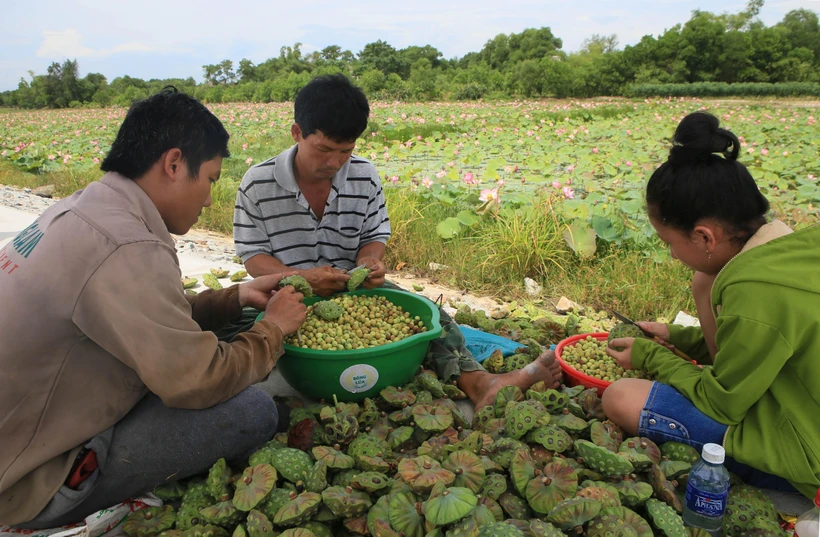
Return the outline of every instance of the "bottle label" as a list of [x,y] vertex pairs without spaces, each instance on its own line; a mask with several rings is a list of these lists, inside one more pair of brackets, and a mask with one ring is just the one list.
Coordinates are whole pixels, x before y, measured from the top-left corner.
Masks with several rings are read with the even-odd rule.
[[728,495],[728,489],[721,493],[711,493],[698,490],[690,485],[686,488],[685,499],[685,504],[690,511],[701,516],[712,518],[719,518],[723,516]]

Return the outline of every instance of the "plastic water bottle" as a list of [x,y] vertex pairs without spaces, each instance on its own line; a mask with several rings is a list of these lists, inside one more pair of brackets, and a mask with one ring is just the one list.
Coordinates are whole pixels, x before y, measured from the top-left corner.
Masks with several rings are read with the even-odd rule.
[[816,537],[820,536],[820,489],[818,491],[814,501],[814,508],[800,515],[795,524],[794,533],[794,537]]
[[722,535],[722,523],[728,495],[730,480],[729,474],[723,465],[726,453],[721,445],[709,443],[704,445],[702,452],[702,459],[695,464],[690,471],[689,478],[685,494],[685,503],[683,513],[683,521],[686,526],[701,529],[717,536]]

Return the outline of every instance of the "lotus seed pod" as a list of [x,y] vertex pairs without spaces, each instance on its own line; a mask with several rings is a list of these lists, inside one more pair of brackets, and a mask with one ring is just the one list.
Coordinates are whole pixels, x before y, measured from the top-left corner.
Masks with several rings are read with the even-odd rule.
[[313,296],[312,288],[308,282],[304,277],[297,275],[294,275],[283,278],[279,283],[279,287],[282,288],[288,285],[292,285],[296,290],[298,292],[303,294],[305,298],[309,298]]
[[662,456],[663,456],[670,460],[688,462],[689,464],[693,464],[700,460],[700,454],[694,447],[677,442],[671,441],[670,442],[666,442],[660,446]]
[[123,532],[129,537],[150,537],[172,528],[176,520],[176,514],[172,506],[164,506],[162,507],[152,507],[137,511],[128,516],[123,525]]
[[334,321],[339,319],[343,315],[344,311],[341,305],[331,300],[323,300],[313,305],[312,312],[325,321]]
[[554,507],[547,516],[548,521],[565,531],[580,527],[596,517],[601,509],[601,504],[597,501],[585,498],[573,498],[564,500]]
[[[607,341],[608,346],[612,340],[620,338],[644,338],[646,337],[640,327],[632,324],[624,323],[618,323],[609,333]],[[624,348],[611,347],[615,350],[619,352],[624,350]]]
[[232,500],[235,507],[242,511],[249,511],[265,500],[273,489],[278,478],[276,470],[270,465],[263,464],[249,467],[244,470],[241,478],[235,482],[236,490]]
[[492,353],[482,364],[488,372],[495,374],[501,373],[504,367],[505,363],[504,357],[501,349],[495,349]]
[[370,273],[370,269],[364,267],[362,268],[358,268],[349,273],[350,274],[350,278],[347,283],[347,287],[348,291],[353,291],[357,289],[364,281]]
[[203,275],[203,285],[211,289],[216,290],[222,289],[222,286],[215,275],[209,273]]
[[655,528],[665,537],[688,537],[688,533],[685,528],[681,517],[668,505],[658,500],[650,499],[646,503],[646,510],[650,521]]
[[233,282],[240,282],[245,278],[246,278],[248,274],[246,270],[241,270],[236,272],[230,276],[230,281]]

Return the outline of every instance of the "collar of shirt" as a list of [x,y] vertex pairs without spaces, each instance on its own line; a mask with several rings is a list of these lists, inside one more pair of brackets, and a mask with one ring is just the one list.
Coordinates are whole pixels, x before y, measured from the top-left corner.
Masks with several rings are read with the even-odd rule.
[[149,231],[175,250],[174,241],[169,232],[166,225],[154,203],[136,182],[115,172],[107,172],[99,181],[121,194],[131,203],[136,215],[144,222]]

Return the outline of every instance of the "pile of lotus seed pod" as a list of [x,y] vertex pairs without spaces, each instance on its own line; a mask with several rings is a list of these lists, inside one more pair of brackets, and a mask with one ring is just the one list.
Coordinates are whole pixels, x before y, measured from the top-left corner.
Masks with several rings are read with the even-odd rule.
[[[129,517],[123,530],[131,537],[351,537],[544,537],[572,535],[603,536],[707,536],[684,528],[679,514],[688,471],[700,456],[694,448],[673,441],[659,446],[645,438],[630,438],[604,415],[597,391],[581,387],[550,389],[538,382],[524,393],[514,386],[500,389],[493,405],[480,409],[470,423],[454,402],[466,396],[454,385],[441,383],[433,372],[422,370],[409,384],[383,389],[378,397],[357,403],[314,404],[291,409],[289,433],[279,434],[253,454],[243,466],[230,467],[219,459],[208,474],[157,488],[154,492],[168,504],[139,511]],[[725,517],[725,536],[783,536],[774,507],[763,492],[734,480]],[[521,356],[539,355],[539,349],[522,349]]]

